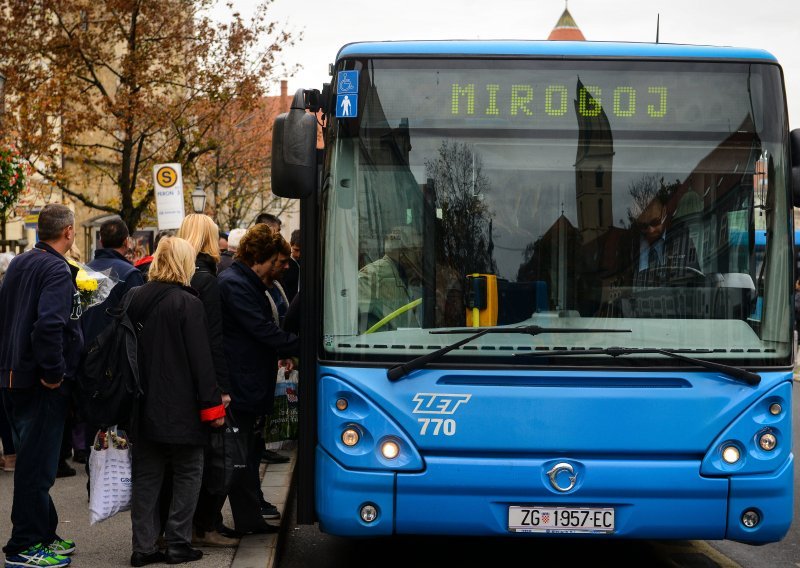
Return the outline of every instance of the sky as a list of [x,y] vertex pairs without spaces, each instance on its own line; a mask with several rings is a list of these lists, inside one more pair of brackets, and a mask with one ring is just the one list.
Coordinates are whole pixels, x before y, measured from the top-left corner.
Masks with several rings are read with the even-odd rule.
[[[278,24],[278,29],[303,34],[303,39],[293,47],[285,48],[280,59],[289,68],[299,64],[303,67],[292,78],[277,72],[269,94],[279,94],[280,79],[288,79],[289,94],[300,88],[321,88],[323,83],[329,82],[328,65],[334,61],[339,48],[348,43],[359,41],[421,39],[546,39],[566,7],[564,0],[330,0],[274,0],[267,13],[268,19]],[[765,49],[776,57],[784,70],[790,127],[800,129],[800,0],[761,0],[757,2],[741,0],[569,0],[567,8],[588,41],[655,42],[658,21],[660,43],[669,43],[729,46]],[[257,0],[230,0],[243,16],[251,14]],[[216,17],[225,18],[225,9],[215,11]]]

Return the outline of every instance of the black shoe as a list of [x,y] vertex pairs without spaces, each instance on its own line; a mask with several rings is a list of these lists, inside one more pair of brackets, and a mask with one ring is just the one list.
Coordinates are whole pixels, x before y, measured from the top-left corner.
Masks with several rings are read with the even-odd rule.
[[282,463],[286,463],[290,461],[289,457],[282,455],[272,450],[264,449],[261,458],[261,462],[277,464]]
[[203,556],[203,551],[192,547],[186,544],[178,544],[174,545],[168,545],[166,555],[166,564],[176,564],[200,560]]
[[262,518],[267,519],[280,519],[281,515],[279,511],[275,506],[268,502],[261,503],[261,509],[260,507]]
[[140,567],[155,563],[162,563],[166,561],[166,555],[160,551],[156,551],[148,554],[138,552],[134,552],[131,557],[130,564],[134,567]]
[[60,461],[58,467],[56,477],[58,478],[71,477],[76,475],[76,470],[67,464],[66,461]]
[[228,527],[223,524],[219,524],[215,529],[219,534],[228,538],[241,538],[245,534],[241,532]]
[[279,527],[265,523],[262,525],[260,525],[250,530],[243,531],[244,535],[265,534],[271,534],[279,532]]
[[84,464],[87,462],[88,454],[87,450],[75,450],[73,456],[72,461],[79,464]]

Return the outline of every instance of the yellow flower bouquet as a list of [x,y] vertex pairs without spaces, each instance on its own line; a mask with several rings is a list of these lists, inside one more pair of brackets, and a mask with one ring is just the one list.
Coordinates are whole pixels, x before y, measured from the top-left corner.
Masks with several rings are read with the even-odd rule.
[[76,281],[83,311],[103,301],[107,298],[117,281],[111,277],[111,275],[104,272],[98,272],[83,264],[68,258],[69,263],[78,269]]

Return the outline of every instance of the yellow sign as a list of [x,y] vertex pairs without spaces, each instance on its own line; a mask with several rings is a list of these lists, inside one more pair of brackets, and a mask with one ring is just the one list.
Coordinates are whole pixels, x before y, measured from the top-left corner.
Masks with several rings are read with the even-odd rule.
[[34,213],[28,213],[25,217],[24,221],[26,229],[35,229],[39,224],[39,212],[37,211]]
[[176,171],[173,167],[169,166],[164,166],[157,170],[156,175],[157,184],[164,188],[169,188],[173,186],[178,181],[179,177]]

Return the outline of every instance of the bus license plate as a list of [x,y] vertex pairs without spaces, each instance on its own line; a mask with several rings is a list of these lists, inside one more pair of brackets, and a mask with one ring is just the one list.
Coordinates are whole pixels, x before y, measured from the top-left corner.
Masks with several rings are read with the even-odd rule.
[[513,532],[579,533],[610,533],[614,531],[615,521],[614,508],[574,508],[535,506],[510,506],[508,510],[508,529]]

